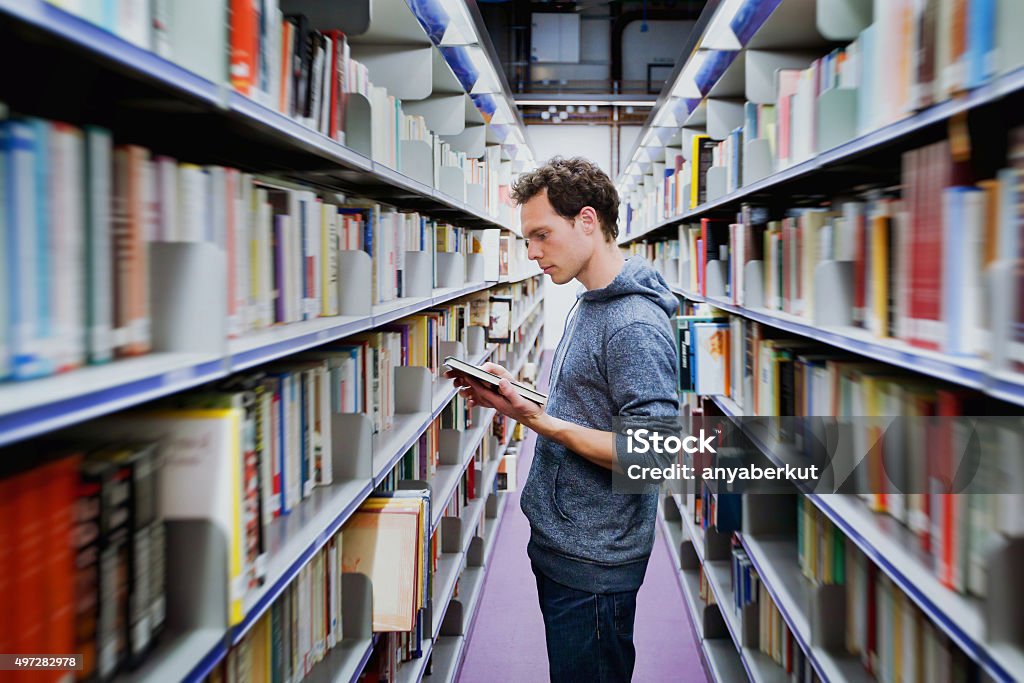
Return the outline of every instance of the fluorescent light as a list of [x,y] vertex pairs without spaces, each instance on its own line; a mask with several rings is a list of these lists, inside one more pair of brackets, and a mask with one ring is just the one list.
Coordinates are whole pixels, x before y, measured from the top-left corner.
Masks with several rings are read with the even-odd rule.
[[656,103],[654,100],[639,100],[635,101],[627,100],[585,100],[555,99],[544,99],[542,100],[521,100],[517,102],[518,106],[559,106],[564,105],[585,106],[593,105],[598,106],[621,106],[644,107],[654,107]]

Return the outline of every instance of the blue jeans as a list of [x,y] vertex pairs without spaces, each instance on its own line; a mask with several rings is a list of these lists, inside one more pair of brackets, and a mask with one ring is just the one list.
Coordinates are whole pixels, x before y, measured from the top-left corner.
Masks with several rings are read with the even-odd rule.
[[631,681],[635,660],[633,637],[637,591],[607,594],[594,594],[570,588],[549,579],[534,567],[541,610],[544,620],[551,683],[618,683]]

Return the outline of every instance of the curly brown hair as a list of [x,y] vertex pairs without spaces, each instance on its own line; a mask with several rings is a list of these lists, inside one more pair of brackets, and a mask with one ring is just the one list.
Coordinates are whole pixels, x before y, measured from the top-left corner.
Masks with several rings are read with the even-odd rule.
[[518,206],[523,204],[544,190],[551,205],[557,214],[571,221],[586,206],[592,207],[598,215],[606,241],[614,241],[618,235],[617,223],[619,208],[619,199],[617,191],[610,178],[596,164],[582,157],[564,158],[556,156],[534,171],[522,174],[512,185],[511,197]]

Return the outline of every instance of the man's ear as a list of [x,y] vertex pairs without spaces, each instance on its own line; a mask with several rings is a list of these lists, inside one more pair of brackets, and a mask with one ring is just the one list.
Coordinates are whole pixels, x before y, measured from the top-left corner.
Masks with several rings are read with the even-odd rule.
[[579,214],[583,228],[584,234],[589,235],[601,229],[598,217],[595,209],[589,206],[585,206],[581,210]]

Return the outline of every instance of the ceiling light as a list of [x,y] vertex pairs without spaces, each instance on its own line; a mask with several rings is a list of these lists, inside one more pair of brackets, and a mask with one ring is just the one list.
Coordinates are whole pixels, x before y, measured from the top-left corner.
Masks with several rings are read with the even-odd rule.
[[548,108],[548,112],[552,114],[558,113],[557,112],[557,107],[554,105],[550,105]]
[[634,110],[633,106],[627,106],[625,110],[626,115],[627,114],[633,114]]
[[559,113],[559,118],[562,120],[566,120],[568,117],[568,113],[567,111],[563,111]]
[[594,105],[599,106],[629,106],[641,108],[645,107],[652,108],[658,103],[654,99],[646,100],[596,99],[572,100],[551,98],[549,99],[520,99],[516,101],[519,106],[544,106],[555,105],[562,106],[571,104],[577,107]]
[[569,113],[575,113],[575,106],[570,104],[566,107],[566,111]]
[[589,111],[592,113],[597,113],[598,111],[598,106],[595,104],[590,104],[589,107]]
[[541,113],[541,118],[544,120],[548,120],[551,118],[551,114],[549,111],[545,111]]

